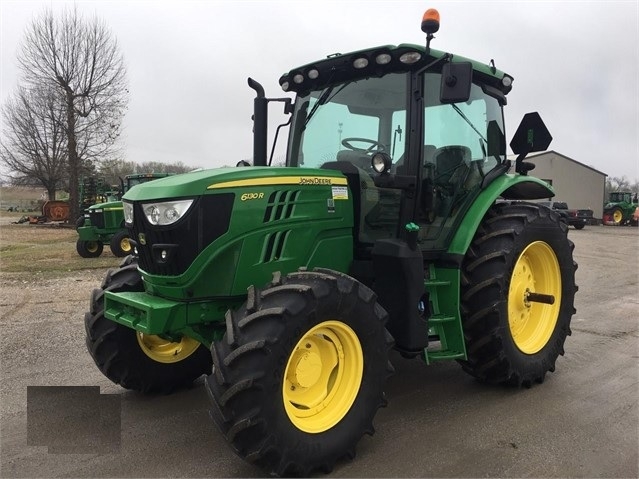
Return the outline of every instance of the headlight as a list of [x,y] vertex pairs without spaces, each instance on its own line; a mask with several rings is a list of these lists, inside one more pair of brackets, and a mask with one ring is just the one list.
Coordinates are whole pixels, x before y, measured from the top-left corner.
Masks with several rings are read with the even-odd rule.
[[188,200],[171,201],[159,203],[150,203],[143,205],[143,210],[148,221],[153,225],[157,225],[161,226],[173,224],[186,214],[193,201],[192,199]]
[[124,219],[126,224],[133,224],[134,217],[133,206],[131,203],[128,203],[123,201],[123,205]]

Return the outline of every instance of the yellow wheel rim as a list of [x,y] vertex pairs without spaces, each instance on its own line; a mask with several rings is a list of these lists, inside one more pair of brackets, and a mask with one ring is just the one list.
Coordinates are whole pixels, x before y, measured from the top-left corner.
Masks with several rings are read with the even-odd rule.
[[127,237],[125,237],[121,239],[120,243],[120,247],[123,252],[130,252],[132,248],[131,249],[131,244],[129,238]]
[[164,363],[174,363],[179,362],[185,359],[195,352],[200,345],[200,343],[194,339],[187,337],[182,337],[179,342],[172,342],[155,335],[148,335],[141,332],[137,331],[136,336],[141,349],[148,357],[157,362]]
[[341,421],[353,405],[362,381],[364,359],[360,342],[355,332],[347,325],[338,321],[327,321],[315,326],[304,335],[292,351],[286,366],[283,385],[283,399],[286,412],[293,424],[301,430],[310,433],[321,433],[331,428]]
[[[541,350],[548,342],[556,326],[561,302],[561,292],[562,288],[560,268],[557,258],[552,248],[546,242],[538,241],[528,245],[520,255],[514,267],[509,288],[508,303],[508,318],[511,335],[516,345],[523,353],[534,354]],[[528,301],[528,293],[539,293],[554,296],[554,304],[549,304]]]
[[95,253],[98,251],[99,247],[99,243],[98,243],[94,241],[91,241],[86,243],[86,248],[89,253]]
[[613,213],[613,220],[615,224],[621,223],[621,222],[623,218],[623,212],[620,210],[615,210]]

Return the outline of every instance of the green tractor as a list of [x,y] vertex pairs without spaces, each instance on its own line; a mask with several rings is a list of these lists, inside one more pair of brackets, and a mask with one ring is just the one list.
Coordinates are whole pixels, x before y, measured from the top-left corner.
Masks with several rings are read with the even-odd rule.
[[603,225],[614,225],[616,226],[625,225],[637,226],[638,223],[634,216],[635,211],[639,205],[638,202],[637,194],[633,195],[629,192],[611,192],[609,195],[609,200],[604,206],[604,214]]
[[[409,44],[381,46],[326,58],[293,69],[280,78],[281,88],[296,99],[266,98],[262,87],[254,80],[254,166],[192,172],[139,186],[123,196],[124,214],[136,250],[92,292],[90,311],[85,316],[88,349],[99,369],[117,385],[146,393],[166,393],[188,385],[204,374],[213,421],[239,456],[272,474],[305,476],[315,470],[330,471],[338,460],[355,456],[355,446],[364,434],[373,434],[373,419],[379,407],[386,406],[385,381],[392,372],[389,350],[430,363],[454,359],[468,373],[483,382],[527,387],[543,382],[563,351],[574,309],[576,265],[567,226],[555,212],[529,201],[554,196],[549,184],[526,174],[533,166],[523,160],[527,153],[546,149],[551,139],[538,114],[526,114],[510,145],[518,156],[513,166],[507,158],[503,111],[513,78],[494,67],[430,48],[430,41],[439,24],[439,14],[428,10],[421,27],[427,34],[427,47]],[[285,167],[271,167],[267,152],[267,112],[269,102],[280,102],[291,118]]]
[[[76,227],[79,237],[76,243],[76,249],[79,255],[84,258],[93,258],[98,257],[102,254],[105,243],[110,245],[110,249],[115,256],[122,257],[129,255],[132,251],[129,234],[124,222],[123,207],[118,194],[110,190],[107,194],[95,196],[106,201],[91,205],[85,209],[84,214],[76,222]],[[133,186],[153,180],[166,177],[168,173],[151,173],[149,174],[139,174],[127,175],[124,180],[120,179],[121,184],[120,191],[124,193],[130,190]],[[86,191],[92,191],[88,187]]]

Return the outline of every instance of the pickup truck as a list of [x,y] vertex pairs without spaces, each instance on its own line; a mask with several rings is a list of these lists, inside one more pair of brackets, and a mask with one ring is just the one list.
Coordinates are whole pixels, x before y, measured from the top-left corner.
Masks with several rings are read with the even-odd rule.
[[592,210],[582,209],[583,210],[569,209],[566,202],[556,201],[543,201],[538,204],[540,204],[555,211],[560,215],[562,220],[570,226],[574,226],[577,230],[581,229],[592,220]]

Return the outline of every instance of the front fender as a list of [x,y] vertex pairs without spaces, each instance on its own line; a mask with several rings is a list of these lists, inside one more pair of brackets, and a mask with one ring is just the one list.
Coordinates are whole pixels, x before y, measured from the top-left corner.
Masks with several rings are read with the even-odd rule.
[[482,190],[466,214],[455,234],[448,250],[449,254],[461,255],[465,254],[479,226],[487,211],[496,200],[500,198],[507,200],[529,200],[549,198],[555,195],[554,191],[550,185],[544,181],[537,178],[528,176],[507,174],[501,176],[490,183],[488,187]]

